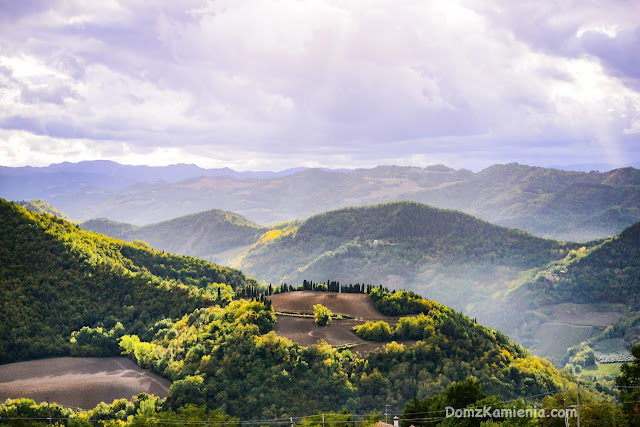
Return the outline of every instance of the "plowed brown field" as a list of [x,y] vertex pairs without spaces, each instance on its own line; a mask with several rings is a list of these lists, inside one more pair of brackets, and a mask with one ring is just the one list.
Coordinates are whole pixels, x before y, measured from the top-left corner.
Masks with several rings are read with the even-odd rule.
[[129,398],[141,392],[151,393],[161,397],[167,397],[170,382],[137,366],[133,361],[120,357],[98,358],[80,358],[65,357],[13,363],[0,366],[0,403],[9,398],[30,398],[39,403],[47,400],[65,406],[92,409],[101,402],[111,403],[114,399]]
[[[384,347],[385,343],[375,343],[366,341],[356,335],[352,330],[353,326],[361,324],[368,320],[376,321],[383,320],[389,323],[393,328],[398,318],[386,316],[377,311],[369,296],[365,294],[319,292],[309,291],[295,291],[270,296],[275,311],[289,313],[313,313],[313,305],[321,304],[329,308],[333,313],[354,318],[340,320],[335,318],[326,327],[318,327],[312,317],[301,317],[278,315],[274,331],[279,335],[305,346],[313,345],[322,340],[333,346],[339,346],[354,344],[353,352],[364,356],[375,349]],[[416,342],[402,342],[408,346]]]
[[330,309],[333,313],[358,319],[373,320],[386,320],[391,318],[380,313],[375,307],[370,297],[366,294],[350,293],[343,293],[304,291],[295,291],[270,296],[275,311],[299,313],[313,313],[313,305],[320,304]]
[[304,346],[308,346],[316,343],[322,339],[332,346],[339,346],[354,343],[365,343],[366,341],[356,335],[351,329],[353,326],[364,323],[363,321],[345,320],[334,320],[324,327],[318,327],[313,318],[305,318],[289,316],[278,316],[274,330],[277,334],[285,337]]

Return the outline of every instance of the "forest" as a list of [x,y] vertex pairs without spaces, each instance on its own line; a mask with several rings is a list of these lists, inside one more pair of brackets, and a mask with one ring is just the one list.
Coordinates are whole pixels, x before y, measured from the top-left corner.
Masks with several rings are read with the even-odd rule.
[[[482,325],[452,309],[410,291],[391,291],[383,286],[341,285],[335,280],[322,284],[306,281],[300,286],[263,286],[236,270],[220,267],[195,258],[176,256],[152,250],[144,242],[128,243],[89,232],[52,215],[32,213],[14,203],[0,201],[2,236],[0,255],[3,305],[1,363],[37,357],[63,355],[112,355],[118,353],[133,359],[137,364],[174,381],[165,400],[145,395],[100,406],[91,411],[76,411],[52,405],[46,411],[52,410],[69,425],[86,425],[96,419],[112,425],[159,424],[182,420],[209,420],[231,425],[239,420],[285,420],[295,416],[298,424],[317,425],[319,410],[345,425],[357,422],[365,425],[379,419],[381,409],[390,404],[399,414],[410,401],[433,409],[438,396],[452,397],[459,383],[472,391],[481,388],[472,404],[485,398],[529,405],[575,389],[575,379],[568,372],[558,371],[547,361],[534,357],[503,334]],[[277,318],[267,296],[273,292],[292,291],[296,288],[367,293],[382,314],[402,316],[394,328],[380,324],[386,346],[363,357],[356,356],[349,348],[334,348],[323,342],[306,348],[275,334],[272,330]],[[23,399],[0,404],[0,418],[7,419],[41,417],[45,411],[44,405]],[[584,398],[598,403],[607,399],[593,387],[584,387]],[[365,323],[358,334],[378,341],[374,325]],[[415,340],[410,346],[391,341],[399,338]],[[613,406],[616,418],[620,411]]]
[[[71,332],[79,331],[75,338],[80,342],[91,335],[112,336],[134,333],[149,337],[151,327],[166,318],[176,318],[196,308],[212,305],[230,297],[234,290],[259,284],[238,271],[217,266],[195,258],[170,255],[153,250],[141,242],[137,244],[123,242],[95,233],[83,231],[76,225],[49,214],[36,214],[10,202],[0,200],[0,298],[3,308],[0,312],[0,363],[69,354]],[[92,331],[83,328],[100,328],[102,332]],[[105,344],[105,348],[115,348],[112,344]],[[106,356],[113,352],[101,352]]]

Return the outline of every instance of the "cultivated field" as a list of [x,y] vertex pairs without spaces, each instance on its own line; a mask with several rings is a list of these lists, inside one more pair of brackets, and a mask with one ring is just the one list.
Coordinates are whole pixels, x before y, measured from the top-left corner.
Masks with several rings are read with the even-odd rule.
[[356,319],[373,320],[383,320],[394,319],[380,313],[375,307],[370,297],[366,294],[350,293],[316,292],[312,291],[295,291],[270,296],[273,306],[276,311],[293,313],[313,313],[313,305],[318,304],[322,304],[331,310],[334,314],[346,316]]
[[315,323],[313,318],[306,318],[290,316],[278,316],[274,330],[277,334],[285,337],[304,346],[308,346],[316,343],[321,339],[333,346],[341,346],[353,343],[365,343],[367,342],[353,333],[351,328],[356,325],[364,323],[363,321],[343,320],[332,320],[326,327],[318,327]]
[[598,364],[584,368],[580,376],[582,378],[586,378],[595,381],[603,379],[614,380],[620,373],[620,369],[623,363],[596,363]]
[[137,366],[133,361],[122,357],[99,358],[80,358],[65,357],[14,363],[0,366],[0,403],[9,398],[30,398],[39,403],[49,400],[64,406],[92,409],[101,402],[111,403],[114,399],[129,398],[141,392],[151,393],[161,397],[167,397],[170,382]]
[[624,305],[616,304],[584,304],[562,303],[544,307],[540,310],[551,312],[547,315],[550,321],[576,325],[595,326],[603,326],[605,327],[614,323],[620,318],[625,307]]
[[[352,351],[363,356],[378,348],[384,347],[385,343],[375,343],[363,340],[352,331],[353,326],[362,324],[369,320],[385,320],[394,328],[398,318],[386,316],[377,311],[369,296],[365,294],[356,294],[302,291],[294,291],[270,296],[275,310],[279,312],[294,313],[313,313],[313,305],[321,304],[327,307],[336,315],[347,316],[354,319],[333,319],[326,327],[318,327],[315,323],[313,317],[303,317],[284,315],[278,315],[274,331],[279,335],[287,338],[304,346],[309,346],[323,340],[333,346],[353,346]],[[409,346],[416,341],[402,342]]]
[[607,339],[596,343],[593,347],[595,353],[596,359],[598,363],[608,363],[631,362],[635,360],[635,358],[630,351],[629,346],[623,339],[617,338]]

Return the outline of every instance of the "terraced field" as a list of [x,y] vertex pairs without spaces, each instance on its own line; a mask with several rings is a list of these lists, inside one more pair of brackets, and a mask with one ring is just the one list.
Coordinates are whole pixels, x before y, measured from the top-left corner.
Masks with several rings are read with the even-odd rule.
[[167,397],[170,382],[137,366],[133,361],[120,357],[99,358],[63,357],[57,358],[13,363],[0,366],[0,402],[10,398],[20,398],[24,397],[34,399],[37,403],[49,401],[65,406],[91,409],[101,402],[111,403],[114,399],[125,398],[129,399],[134,395],[144,392],[163,397]]
[[315,323],[313,318],[308,318],[289,316],[278,316],[274,330],[277,334],[285,337],[304,346],[308,346],[316,343],[321,339],[333,346],[341,346],[353,343],[365,343],[367,342],[352,332],[351,327],[364,323],[363,321],[343,320],[334,320],[325,327],[318,327]]

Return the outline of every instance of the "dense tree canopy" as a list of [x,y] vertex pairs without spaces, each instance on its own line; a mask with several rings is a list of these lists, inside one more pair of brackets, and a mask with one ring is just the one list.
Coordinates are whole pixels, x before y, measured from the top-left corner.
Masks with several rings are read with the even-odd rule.
[[[15,204],[0,199],[0,304],[0,363],[51,356],[69,354],[71,333],[78,330],[73,347],[75,352],[86,353],[82,348],[89,342],[99,341],[105,343],[101,355],[109,354],[108,348],[116,348],[114,334],[110,345],[108,334],[119,322],[123,330],[150,338],[150,329],[157,322],[165,318],[176,318],[196,308],[227,301],[230,290],[258,285],[239,271],[220,267],[195,258],[170,255],[81,230],[78,226],[52,215],[32,213]],[[83,327],[99,329],[84,330]]]

